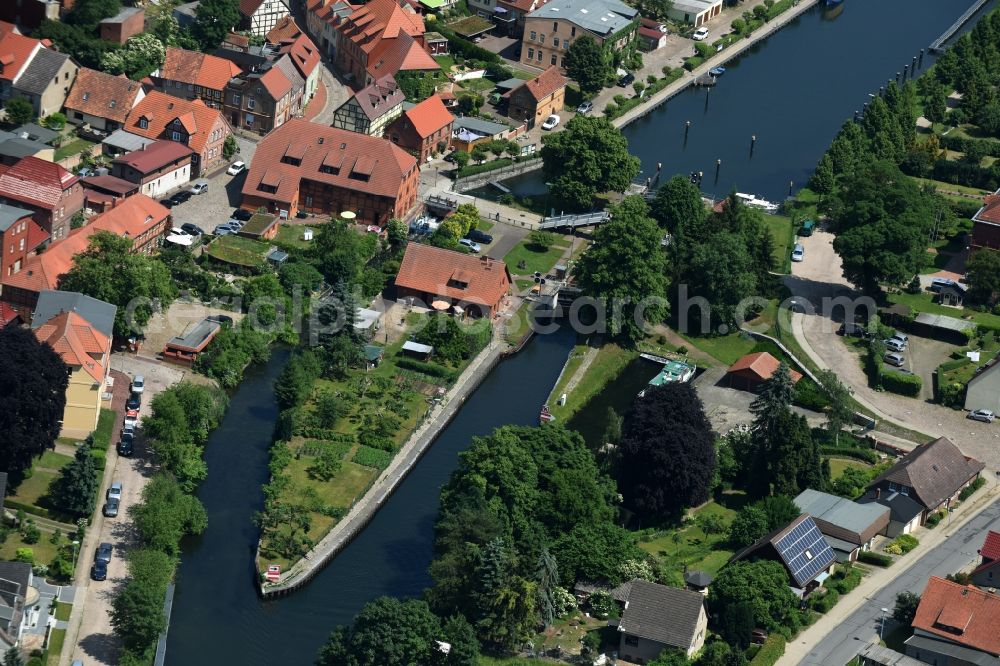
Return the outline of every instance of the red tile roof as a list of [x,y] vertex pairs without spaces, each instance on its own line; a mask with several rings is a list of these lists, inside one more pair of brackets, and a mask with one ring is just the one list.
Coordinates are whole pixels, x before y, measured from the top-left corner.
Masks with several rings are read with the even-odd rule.
[[116,207],[94,218],[86,225],[71,232],[66,238],[53,243],[41,254],[29,257],[20,271],[10,276],[3,276],[2,284],[36,292],[57,289],[59,280],[73,265],[73,257],[87,249],[90,236],[99,231],[108,231],[120,236],[136,237],[152,226],[167,218],[170,211],[146,195],[138,194],[124,200]]
[[239,9],[240,13],[247,17],[253,16],[263,3],[265,0],[240,0],[239,5]]
[[[314,181],[383,197],[396,198],[405,176],[416,167],[416,160],[399,147],[384,139],[325,126],[299,118],[293,118],[267,135],[258,145],[242,191],[245,196],[268,198],[281,202],[292,202],[298,194],[300,180],[304,178]],[[351,173],[360,173],[359,169],[366,169],[369,161],[373,166],[368,182],[351,177]],[[303,154],[300,166],[295,166],[281,161],[286,154]],[[323,173],[319,168],[324,164],[340,167],[338,173]],[[277,187],[277,193],[268,193],[259,189],[261,183]]]
[[115,159],[114,162],[125,164],[144,174],[158,170],[177,161],[195,154],[190,148],[183,144],[174,141],[160,140],[154,142],[139,150],[135,150]]
[[405,33],[401,33],[398,37],[391,39],[382,39],[375,45],[368,58],[367,70],[376,78],[388,74],[395,74],[400,71],[432,71],[440,69],[440,65],[434,59],[413,37]]
[[134,105],[141,90],[140,84],[130,80],[124,76],[115,76],[88,68],[80,68],[65,104],[67,111],[75,111],[121,123],[124,123],[128,113]]
[[652,40],[657,41],[665,37],[665,33],[656,28],[652,28],[644,26],[640,26],[638,29],[638,33],[642,36]]
[[551,66],[539,75],[523,84],[534,100],[540,101],[551,95],[566,86],[568,80],[561,73],[557,66]]
[[160,69],[160,78],[199,86],[213,90],[223,90],[231,78],[241,75],[241,69],[232,61],[219,57],[191,51],[175,47],[167,47],[164,62]]
[[259,80],[274,100],[279,100],[285,96],[292,88],[292,84],[281,70],[276,67],[271,67]]
[[[199,100],[188,101],[157,91],[152,91],[132,109],[128,116],[124,129],[129,132],[153,139],[163,138],[165,127],[178,117],[192,135],[188,145],[197,153],[202,153],[209,139],[209,134],[221,118],[221,125],[228,128],[220,111],[208,107]],[[139,123],[142,117],[147,117],[148,125],[144,130]]]
[[[87,320],[77,313],[64,311],[56,315],[33,331],[39,341],[50,345],[61,357],[67,365],[81,367],[97,382],[103,382],[106,375],[105,361],[110,358],[110,338],[94,328]],[[98,359],[93,358],[92,354],[100,355]]]
[[492,307],[509,291],[510,277],[504,262],[483,257],[479,258],[471,255],[412,242],[407,247],[396,278],[396,286],[452,299],[456,302],[467,302]]
[[1000,533],[990,530],[980,551],[980,555],[985,559],[996,560],[1000,560]]
[[316,68],[320,61],[320,56],[318,50],[315,45],[305,33],[298,35],[293,41],[284,41],[281,49],[281,53],[286,54],[290,54],[292,61],[296,68],[304,78],[308,78]]
[[349,39],[358,45],[363,51],[370,53],[384,40],[397,38],[401,33],[416,37],[424,34],[424,27],[422,19],[411,11],[404,10],[396,0],[374,0],[357,8],[338,29]]
[[33,156],[23,158],[0,176],[0,196],[41,208],[51,210],[59,206],[64,190],[68,189],[78,182],[78,178],[59,165]]
[[10,324],[20,315],[14,307],[7,303],[0,301],[0,328],[4,327]]
[[280,19],[272,29],[267,34],[265,38],[268,43],[278,45],[287,40],[293,41],[302,33],[291,14]]
[[5,34],[0,39],[0,79],[13,81],[28,63],[36,48],[40,46],[40,41],[10,32]]
[[[779,360],[767,352],[758,352],[744,356],[731,366],[728,370],[729,373],[743,373],[748,371],[761,380],[765,380],[770,378],[778,368],[780,364]],[[802,378],[802,374],[794,370],[789,370],[794,384]]]
[[975,220],[992,224],[1000,224],[1000,190],[996,193],[985,196],[983,206],[974,217]]
[[985,592],[973,586],[965,586],[937,577],[931,577],[922,595],[912,626],[917,629],[967,647],[994,655],[1000,655],[1000,596]]
[[426,138],[453,123],[455,119],[445,106],[440,97],[433,95],[404,112],[404,114],[413,125],[418,135],[422,138]]

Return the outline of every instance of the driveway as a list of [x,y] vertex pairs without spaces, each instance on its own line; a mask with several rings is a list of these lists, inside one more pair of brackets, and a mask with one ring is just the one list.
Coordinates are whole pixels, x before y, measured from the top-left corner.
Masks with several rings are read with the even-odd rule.
[[[805,261],[793,264],[793,273],[783,280],[795,296],[808,300],[814,308],[806,313],[793,313],[792,318],[793,332],[801,347],[819,368],[833,368],[840,378],[853,392],[855,398],[881,418],[935,437],[946,436],[966,454],[981,460],[992,470],[1000,469],[1000,423],[986,424],[966,419],[965,413],[922,400],[870,389],[857,356],[836,333],[844,316],[842,308],[824,308],[822,299],[848,296],[854,299],[858,296],[844,280],[841,261],[832,248],[833,235],[822,231],[816,231],[813,236],[799,239],[806,248]],[[916,351],[917,364],[914,371],[924,376],[943,356],[946,348],[935,342],[910,336],[910,344]]]
[[[204,194],[192,196],[187,202],[174,206],[171,210],[174,226],[179,226],[184,223],[194,223],[205,231],[211,233],[215,226],[223,223],[230,219],[232,210],[240,205],[242,198],[241,192],[246,176],[247,170],[236,176],[230,176],[223,169],[206,178],[210,184],[208,190]],[[240,152],[232,160],[243,160],[249,167],[256,149],[256,143],[242,137],[236,137]]]
[[[117,437],[113,438],[106,462],[106,471],[101,489],[101,506],[110,481],[120,481],[124,488],[118,518],[105,518],[99,509],[83,543],[76,573],[77,595],[69,623],[67,638],[68,649],[64,650],[60,663],[64,666],[72,659],[79,659],[88,665],[101,664],[112,666],[118,662],[119,643],[112,629],[109,614],[114,593],[124,584],[128,571],[126,555],[135,542],[135,535],[128,512],[129,508],[139,503],[143,489],[157,469],[152,454],[140,432],[133,457],[129,458],[119,456],[116,449]],[[130,377],[143,373],[146,381],[139,417],[149,416],[151,399],[166,388],[180,381],[186,373],[183,369],[125,354],[113,354],[112,367],[116,373],[115,395],[127,393]],[[112,543],[114,549],[106,581],[90,581],[89,572],[97,545],[104,542]],[[119,425],[124,414],[119,410]]]
[[[705,371],[693,380],[692,384],[695,388],[703,404],[705,412],[715,432],[721,435],[726,433],[738,426],[750,424],[754,418],[750,410],[750,405],[757,396],[753,393],[735,389],[729,387],[726,380],[727,369],[723,367],[714,367]],[[797,407],[792,407],[794,412],[806,417],[811,427],[822,427],[826,422],[826,418],[822,414]]]

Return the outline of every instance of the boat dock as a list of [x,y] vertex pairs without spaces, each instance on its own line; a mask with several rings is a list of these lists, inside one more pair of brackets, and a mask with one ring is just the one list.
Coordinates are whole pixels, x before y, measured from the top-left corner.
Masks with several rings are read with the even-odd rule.
[[973,15],[986,5],[989,0],[975,0],[971,7],[964,12],[955,22],[930,45],[929,50],[932,54],[943,50],[943,44],[953,37],[972,17]]

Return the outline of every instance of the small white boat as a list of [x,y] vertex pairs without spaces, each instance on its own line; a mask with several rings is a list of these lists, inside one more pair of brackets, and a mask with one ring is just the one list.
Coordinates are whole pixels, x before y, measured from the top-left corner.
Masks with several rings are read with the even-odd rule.
[[761,199],[754,194],[750,194],[737,192],[736,196],[743,201],[744,204],[752,207],[760,209],[772,214],[777,212],[779,208],[779,204],[774,203],[767,200]]

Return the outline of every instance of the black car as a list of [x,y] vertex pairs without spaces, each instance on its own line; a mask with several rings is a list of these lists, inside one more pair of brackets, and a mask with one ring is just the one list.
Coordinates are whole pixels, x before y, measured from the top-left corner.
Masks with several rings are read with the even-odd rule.
[[184,231],[193,236],[203,235],[204,231],[196,225],[192,223],[183,223],[180,228]]
[[91,572],[91,579],[95,581],[105,581],[107,578],[107,562],[101,561],[96,561],[92,567]]
[[159,201],[160,204],[165,207],[169,209],[170,209],[175,205],[173,200],[169,198],[167,198]]
[[133,455],[134,449],[133,441],[130,439],[126,440],[118,441],[117,447],[117,451],[120,456],[129,457]]
[[107,542],[103,542],[99,544],[95,553],[95,562],[110,562],[112,558],[113,546]]
[[230,217],[237,220],[242,221],[248,221],[252,217],[253,213],[250,211],[240,208],[236,208],[233,212]]
[[141,395],[134,392],[130,394],[130,395],[125,404],[127,410],[136,410],[140,408],[141,404]]
[[618,84],[621,87],[625,87],[632,84],[635,80],[635,75],[631,73],[627,73],[619,79]]
[[478,243],[488,244],[493,242],[493,236],[478,229],[473,229],[465,236],[469,239]]
[[183,190],[173,195],[170,199],[176,204],[183,203],[187,201],[193,196],[191,192],[186,190]]

